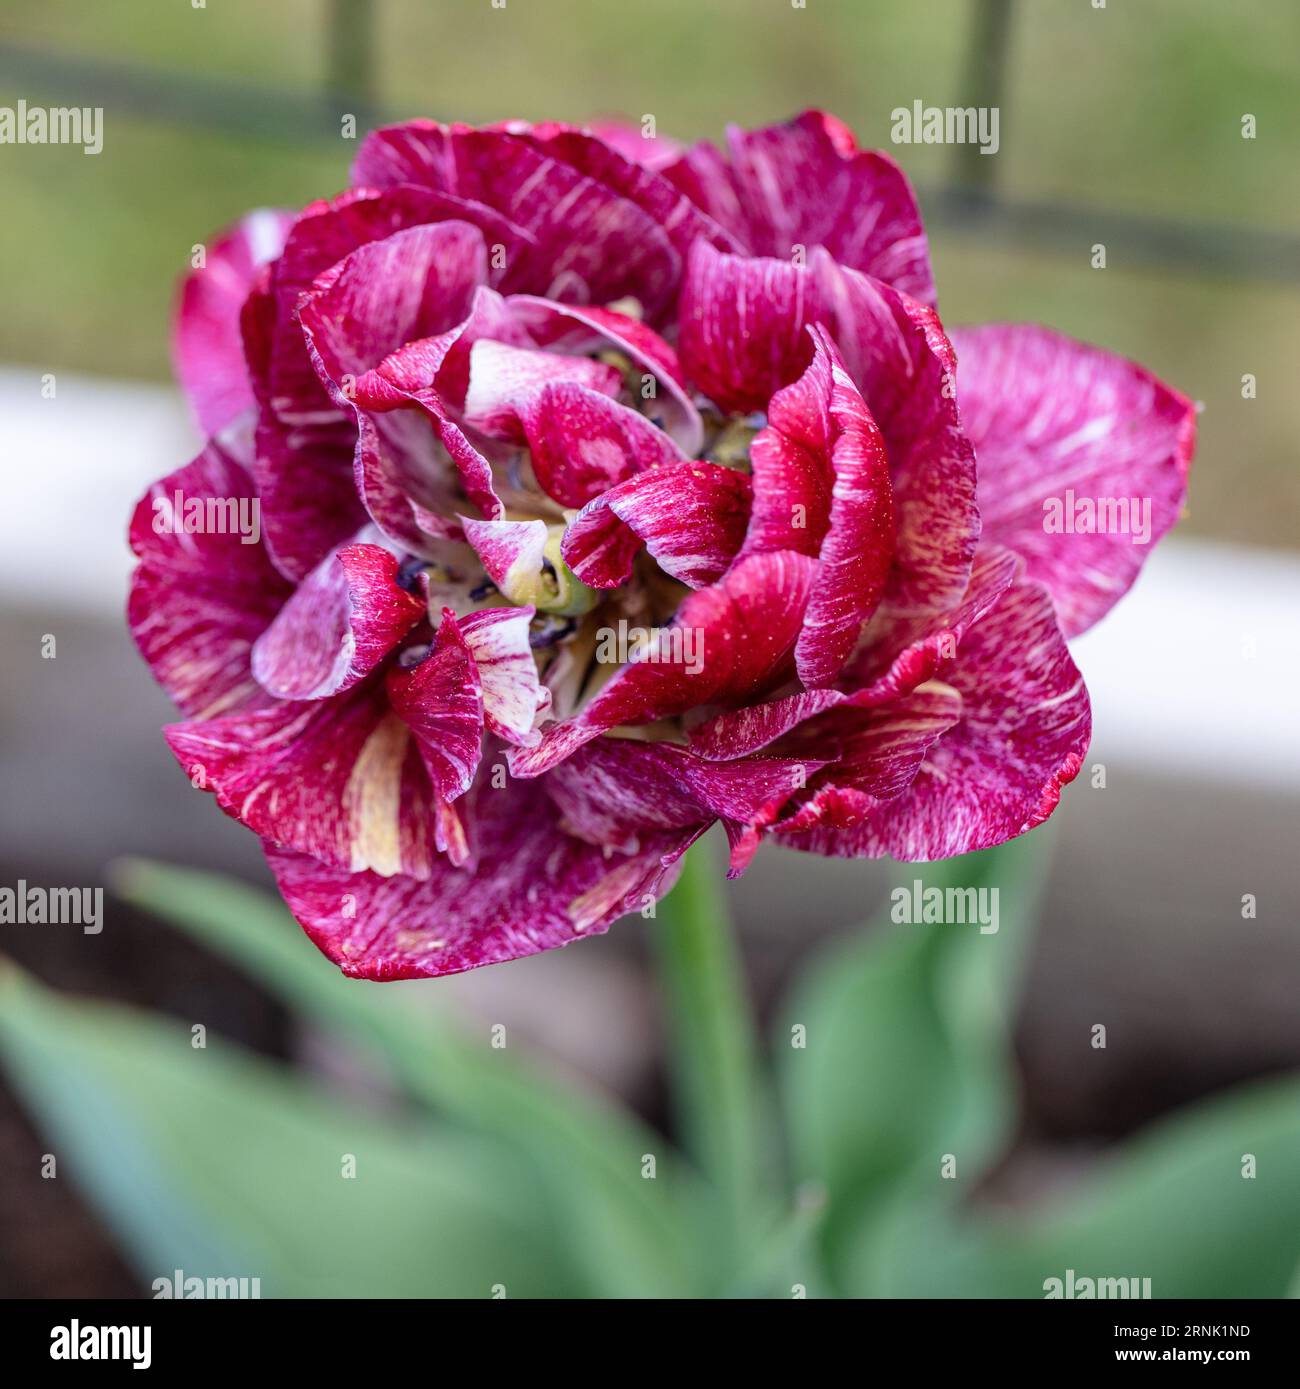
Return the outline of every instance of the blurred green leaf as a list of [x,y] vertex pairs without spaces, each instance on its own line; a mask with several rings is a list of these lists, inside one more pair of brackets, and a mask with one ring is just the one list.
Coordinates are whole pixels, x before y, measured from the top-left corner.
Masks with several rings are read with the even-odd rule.
[[[113,884],[121,896],[175,924],[208,948],[237,963],[292,1008],[323,1025],[373,1046],[389,1063],[397,1080],[414,1099],[469,1130],[500,1138],[535,1164],[543,1179],[547,1199],[584,1274],[589,1297],[698,1295],[705,1261],[693,1235],[692,1214],[700,1209],[703,1193],[664,1140],[620,1110],[557,1083],[506,1052],[468,1041],[454,1024],[431,1012],[416,1012],[382,986],[346,979],[318,953],[279,901],[231,880],[151,862],[129,860],[117,865]],[[642,1158],[655,1155],[656,1178],[642,1178]]]
[[826,1211],[826,1195],[824,1190],[812,1184],[805,1184],[794,1192],[790,1209],[757,1244],[748,1263],[729,1290],[729,1296],[747,1298],[832,1297],[835,1293],[826,1280],[818,1247],[818,1241]]
[[[1035,914],[1046,856],[1042,842],[1020,841],[944,863],[917,865],[901,873],[902,886],[998,888],[998,931],[982,935],[978,924],[893,924],[887,907],[875,927],[835,946],[811,968],[785,1010],[776,1048],[796,1179],[823,1183],[830,1201],[822,1243],[833,1270],[841,1271],[844,1259],[910,1172],[921,1163],[938,1182],[941,1158],[952,1153],[962,1175],[976,1175],[1005,1131],[1013,1103],[1004,1057],[1010,1006],[1018,980],[1024,926]],[[806,1029],[806,1046],[792,1046],[792,1028]]]
[[[441,1133],[426,1121],[404,1126],[328,1101],[286,1070],[216,1042],[196,1050],[186,1029],[115,1006],[55,995],[10,965],[0,966],[0,1055],[42,1127],[61,1166],[87,1191],[121,1239],[146,1283],[180,1269],[189,1277],[259,1277],[264,1296],[371,1296],[488,1297],[502,1284],[508,1296],[567,1295],[580,1289],[527,1164],[494,1140]],[[355,1158],[355,1177],[342,1175],[347,1154]]]
[[[831,1197],[828,1237],[833,1238],[860,1217],[864,1205],[880,1198],[882,1183],[912,1162],[933,1126],[936,1086],[950,1068],[947,1047],[930,985],[935,938],[931,933],[881,930],[874,934],[869,947],[842,948],[820,966],[786,1008],[787,1024],[778,1040],[782,1086],[796,1178],[822,1181]],[[792,1028],[806,1028],[806,1047],[791,1046]]]
[[[1285,1297],[1300,1255],[1300,1080],[1292,1077],[1248,1087],[1161,1121],[1106,1163],[1076,1195],[1015,1219],[960,1214],[956,1200],[896,1204],[884,1228],[874,1232],[857,1291],[887,1296],[966,1297],[1043,1297],[1044,1279],[1067,1277],[1149,1278],[1156,1298]],[[1257,1175],[1243,1177],[1243,1158],[1254,1155]]]

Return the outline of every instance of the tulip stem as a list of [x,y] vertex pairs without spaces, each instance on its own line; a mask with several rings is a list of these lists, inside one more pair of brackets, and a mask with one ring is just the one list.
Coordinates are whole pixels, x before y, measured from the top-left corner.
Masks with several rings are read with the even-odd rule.
[[661,905],[656,939],[660,985],[669,1041],[673,1090],[682,1145],[714,1189],[722,1251],[732,1264],[746,1257],[760,1196],[763,1150],[756,1047],[742,964],[721,885],[721,873],[706,842],[690,849],[677,885]]

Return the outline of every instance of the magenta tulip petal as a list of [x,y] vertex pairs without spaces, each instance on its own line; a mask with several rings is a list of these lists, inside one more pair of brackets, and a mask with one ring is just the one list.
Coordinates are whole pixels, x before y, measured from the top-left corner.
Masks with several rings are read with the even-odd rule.
[[[486,517],[496,519],[504,514],[504,505],[497,493],[491,463],[451,416],[466,409],[472,352],[480,346],[503,349],[531,347],[530,335],[516,323],[506,301],[488,287],[475,289],[468,317],[447,332],[406,344],[355,381],[353,402],[359,411],[386,412],[404,410],[421,411],[432,434],[410,419],[358,421],[360,440],[358,463],[359,489],[384,532],[418,550],[422,542],[411,534],[412,514],[418,526],[443,534],[450,519],[468,501]],[[438,453],[436,444],[446,453],[445,461]]]
[[741,839],[747,827],[774,819],[778,808],[803,788],[822,766],[822,761],[772,757],[745,759],[724,764],[708,763],[683,747],[606,736],[581,748],[550,774],[544,783],[561,813],[560,827],[584,840],[623,852],[633,852],[645,836],[662,831],[685,829],[703,830],[720,818]]
[[676,140],[662,136],[645,136],[641,127],[630,122],[605,120],[592,122],[590,129],[595,136],[624,157],[649,169],[658,171],[675,162],[682,154],[682,147]]
[[[725,249],[738,249],[732,237],[679,189],[652,170],[646,161],[632,158],[591,133],[556,124],[533,127],[532,135],[550,154],[557,155],[574,168],[641,208],[668,237],[682,259],[692,244],[702,238]],[[653,304],[646,305],[650,319],[658,318]]]
[[817,828],[790,836],[788,842],[821,853],[854,856],[888,856],[907,861],[941,859],[993,846],[1025,832],[1047,819],[1059,801],[1061,788],[1077,775],[1088,747],[1091,721],[1087,689],[1066,648],[1049,594],[1040,584],[1028,580],[1018,583],[966,634],[957,657],[945,678],[962,697],[961,720],[929,751],[910,789],[869,813],[852,829]]
[[473,291],[468,317],[443,333],[406,343],[357,380],[355,398],[358,405],[378,409],[394,406],[400,396],[423,395],[434,389],[438,398],[454,410],[463,411],[469,386],[471,352],[481,340],[525,349],[538,345],[520,320],[513,301],[507,301],[493,289],[481,285]]
[[293,225],[272,274],[265,306],[271,320],[252,335],[260,314],[245,314],[245,344],[257,366],[252,373],[261,407],[255,472],[262,501],[267,545],[278,567],[290,578],[302,579],[334,548],[356,533],[368,518],[353,481],[356,426],[340,402],[332,400],[317,375],[297,317],[299,302],[318,278],[360,247],[399,231],[455,215],[460,225],[477,225],[494,241],[507,234],[496,223],[483,221],[496,215],[423,190],[406,188],[387,191],[357,190],[306,207]]
[[519,414],[539,485],[561,506],[578,507],[635,473],[684,461],[682,455],[666,434],[635,411],[581,385],[560,382],[539,386],[520,403]]
[[638,474],[596,495],[568,526],[562,546],[563,558],[582,581],[596,588],[613,588],[630,578],[634,556],[643,544],[664,572],[695,589],[718,581],[740,550],[749,517],[751,483],[748,474],[708,462],[680,462]]
[[491,519],[502,515],[505,507],[495,491],[492,465],[456,424],[442,413],[442,406],[433,393],[407,394],[393,391],[381,411],[357,409],[356,490],[364,500],[369,515],[388,538],[413,553],[426,553],[431,536],[448,536],[458,531],[452,518],[470,503]]
[[977,453],[985,535],[1023,556],[1030,576],[1045,584],[1055,600],[1067,637],[1079,634],[1101,618],[1131,586],[1154,544],[1174,525],[1183,505],[1196,431],[1195,406],[1133,362],[1036,326],[992,325],[953,333],[959,356],[958,387],[963,419]]
[[347,874],[303,854],[268,849],[268,859],[290,909],[320,950],[348,976],[384,980],[444,975],[531,955],[601,933],[626,912],[641,909],[668,890],[677,874],[670,864],[690,836],[685,830],[647,837],[634,854],[614,855],[562,832],[554,824],[555,812],[542,783],[509,783],[501,790],[487,789],[477,798],[477,831],[485,849],[472,872],[439,861],[425,881],[370,873]]
[[532,349],[515,347],[484,338],[474,344],[470,354],[469,379],[463,409],[466,424],[494,438],[523,442],[518,413],[523,400],[534,390],[549,383],[568,383],[610,397],[616,397],[623,382],[616,368],[587,358],[573,357]]
[[387,550],[371,542],[344,546],[324,561],[300,585],[252,649],[252,671],[259,682],[271,695],[290,700],[321,699],[349,689],[370,674],[428,612],[423,596],[397,586],[398,560]]
[[796,652],[797,671],[805,686],[825,684],[836,676],[855,646],[862,627],[880,601],[889,574],[894,545],[894,517],[888,461],[882,436],[823,327],[810,328],[815,346],[813,359],[802,376],[771,399],[768,426],[753,440],[752,455],[755,483],[755,509],[743,552],[793,548],[819,557],[818,571]]
[[1012,553],[991,546],[978,557],[966,596],[951,614],[912,616],[881,608],[864,632],[862,648],[841,675],[840,687],[805,690],[773,701],[724,713],[694,727],[690,734],[691,746],[710,760],[736,758],[765,748],[817,715],[836,708],[870,709],[899,699],[937,675],[942,675],[956,656],[962,637],[1014,582],[1022,566]]
[[514,601],[526,602],[533,593],[536,581],[543,569],[547,530],[545,523],[540,520],[519,521],[497,520],[482,521],[461,516],[465,537],[477,554],[486,573],[501,593]]
[[485,726],[483,688],[472,654],[454,618],[444,618],[430,655],[412,668],[393,667],[387,678],[387,693],[393,708],[414,734],[427,771],[439,798],[450,802],[470,790],[480,760]]
[[953,384],[953,354],[934,313],[884,284],[838,266],[818,250],[803,267],[772,260],[748,260],[720,254],[702,243],[691,254],[682,299],[681,353],[685,368],[725,409],[757,410],[775,390],[797,378],[809,361],[811,344],[804,328],[819,322],[829,331],[882,436],[888,458],[896,524],[895,553],[888,593],[899,606],[938,612],[958,601],[966,586],[980,531],[974,451],[961,426]]
[[[422,394],[411,397],[428,419],[434,434],[454,466],[457,482],[465,497],[479,509],[485,517],[494,518],[504,515],[504,504],[496,492],[492,466],[487,457],[474,446],[461,428],[446,416]],[[418,501],[421,491],[419,479],[408,484],[408,494],[419,509],[426,511],[438,510],[444,517],[451,505],[440,502],[445,493],[442,487],[436,489],[440,504]]]
[[573,354],[617,350],[644,371],[639,393],[643,399],[657,399],[658,405],[647,410],[649,416],[663,415],[663,428],[687,457],[697,455],[703,443],[703,427],[675,350],[648,326],[626,315],[605,308],[563,305],[531,296],[515,295],[507,302],[516,322],[526,327],[540,347]]
[[690,733],[691,747],[707,759],[720,761],[744,756],[764,749],[812,717],[845,703],[851,697],[837,689],[823,687],[799,692],[778,699],[741,708],[718,715],[694,727]]
[[927,304],[935,298],[926,240],[914,193],[900,167],[884,153],[857,151],[852,135],[843,124],[821,112],[809,111],[786,123],[753,131],[728,128],[729,159],[707,144],[694,147],[663,173],[733,235],[750,254],[789,261],[796,251],[821,246],[841,264],[872,276]]
[[[443,414],[436,398],[384,396],[391,413],[365,416],[357,397],[358,387],[374,381],[374,371],[404,344],[447,332],[468,317],[485,273],[486,252],[480,231],[465,222],[448,222],[414,227],[360,248],[316,281],[298,313],[316,368],[337,404],[354,409],[358,436],[357,469],[360,491],[374,520],[391,539],[415,550],[421,546],[413,505],[434,514],[456,508],[465,497],[493,515],[500,511],[487,461]],[[410,403],[422,410],[390,409]],[[401,283],[401,294],[391,293],[392,283]]]
[[487,282],[487,249],[480,229],[467,222],[451,221],[409,228],[358,248],[318,278],[299,308],[299,319],[320,378],[340,406],[349,398],[349,384],[406,343],[448,331],[468,316],[477,288]]
[[366,525],[370,518],[358,495],[354,479],[355,425],[333,407],[321,391],[323,406],[320,423],[291,424],[264,409],[257,424],[254,473],[262,506],[267,549],[280,572],[291,580],[304,579],[323,559]]
[[805,737],[815,746],[826,739],[834,742],[840,754],[810,784],[809,798],[791,815],[774,823],[775,832],[801,832],[817,827],[851,828],[860,823],[864,815],[903,793],[913,782],[925,756],[942,735],[956,724],[962,715],[962,698],[954,688],[933,680],[891,704],[859,710],[845,706],[821,720],[818,727],[805,729]]
[[844,672],[842,684],[854,689],[854,700],[860,707],[883,703],[909,691],[944,671],[956,654],[965,632],[986,613],[1021,574],[1023,566],[1014,554],[998,546],[986,545],[978,551],[968,586],[960,603],[947,613],[913,613],[884,605],[867,626],[859,649]]
[[459,618],[445,611],[442,622],[456,624],[473,659],[482,690],[484,714],[488,729],[509,743],[527,747],[536,746],[541,736],[533,727],[538,717],[550,707],[550,691],[540,683],[529,640],[529,625],[536,611],[528,605],[523,607],[482,609]]
[[[156,483],[137,505],[130,527],[131,547],[141,561],[133,575],[127,613],[131,634],[155,677],[185,714],[197,720],[264,700],[249,668],[251,648],[290,592],[260,543],[246,543],[238,528],[212,529],[205,523],[209,507],[220,517],[256,519],[257,496],[246,466],[247,440],[231,435],[210,442],[197,459]],[[185,531],[186,506],[203,508],[203,529]]]
[[423,517],[435,515],[445,506],[461,505],[461,490],[456,483],[456,469],[437,455],[437,442],[427,420],[410,411],[394,412],[388,418],[359,410],[356,416],[356,441],[353,491],[364,503],[366,517],[395,546],[417,555],[429,555],[433,532],[421,522]]
[[[520,131],[441,126],[425,120],[373,132],[365,141],[352,170],[355,183],[376,187],[415,184],[478,202],[499,211],[528,234],[530,245],[508,258],[503,288],[517,287],[567,302],[601,305],[628,296],[636,297],[653,323],[676,292],[682,257],[669,233],[645,209],[598,178],[587,175]],[[621,160],[623,166],[649,180],[656,177]],[[665,183],[665,196],[678,195]]]
[[427,877],[436,858],[434,845],[435,793],[407,724],[390,709],[381,687],[372,686],[329,701],[283,703],[274,707],[170,726],[166,732],[172,751],[195,785],[214,792],[221,809],[269,841],[347,870]]
[[293,214],[265,208],[249,214],[204,251],[204,264],[186,276],[180,292],[174,328],[173,354],[177,374],[203,435],[214,435],[255,403],[241,337],[241,312],[261,268],[280,254]]
[[980,534],[980,513],[976,499],[976,467],[973,447],[963,428],[955,397],[952,350],[935,313],[882,283],[819,259],[814,268],[825,302],[840,304],[834,335],[850,376],[856,382],[883,436],[889,460],[897,526],[894,565],[887,594],[897,606],[938,612],[959,602],[967,586]]
[[[478,228],[486,245],[504,244],[509,252],[528,245],[527,231],[483,204],[423,188],[406,186],[383,189],[358,187],[332,198],[313,203],[301,212],[290,233],[274,279],[276,292],[285,308],[294,305],[318,277],[358,249],[410,228],[453,222]],[[287,324],[292,320],[281,312],[279,319]]]
[[810,358],[811,344],[805,328],[822,317],[816,282],[807,267],[773,259],[725,254],[702,242],[689,255],[681,300],[679,349],[685,371],[704,393],[725,410],[744,414],[765,409],[773,394],[798,376]]
[[503,515],[504,507],[496,492],[491,463],[450,416],[449,404],[462,409],[468,385],[470,350],[491,331],[527,343],[527,336],[514,328],[501,298],[488,288],[477,288],[468,318],[446,332],[406,344],[353,381],[350,402],[355,411],[358,439],[356,462],[357,488],[378,525],[390,537],[417,551],[424,545],[418,532],[423,525],[436,534],[446,533],[452,516],[468,500],[490,519]]

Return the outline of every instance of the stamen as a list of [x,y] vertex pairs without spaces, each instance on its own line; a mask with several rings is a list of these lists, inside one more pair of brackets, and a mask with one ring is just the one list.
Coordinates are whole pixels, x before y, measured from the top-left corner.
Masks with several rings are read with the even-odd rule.
[[428,566],[428,562],[423,557],[408,554],[400,563],[395,576],[395,583],[404,590],[410,592],[414,592],[418,589],[420,573]]
[[708,441],[702,456],[707,460],[736,469],[747,470],[751,468],[750,451],[753,439],[767,424],[766,416],[760,412],[744,416],[735,416],[717,421],[717,430]]
[[562,619],[549,614],[535,620],[530,629],[529,644],[533,650],[544,650],[554,647],[569,637],[577,628],[577,620],[571,617]]
[[432,648],[429,643],[419,643],[403,649],[397,657],[397,663],[403,670],[410,670],[421,664],[430,655]]

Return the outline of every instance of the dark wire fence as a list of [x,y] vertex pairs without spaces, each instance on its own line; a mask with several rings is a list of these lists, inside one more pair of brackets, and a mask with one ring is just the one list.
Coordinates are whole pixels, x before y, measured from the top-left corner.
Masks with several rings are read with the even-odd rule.
[[[377,94],[372,0],[323,0],[328,70],[319,92],[283,93],[268,88],[0,43],[0,84],[21,86],[25,96],[55,105],[96,106],[125,115],[275,142],[337,141],[343,116],[354,116],[358,132],[413,114],[385,109]],[[1293,283],[1300,282],[1300,236],[1234,225],[1143,216],[1090,206],[1009,198],[996,189],[996,159],[982,157],[974,144],[954,145],[952,171],[946,184],[918,189],[928,225],[946,232],[1031,250],[1076,255],[1097,242],[1123,249],[1127,263],[1161,270]],[[963,75],[963,106],[1002,108],[1013,26],[1013,0],[974,0]]]

